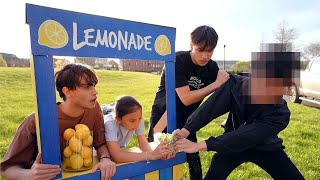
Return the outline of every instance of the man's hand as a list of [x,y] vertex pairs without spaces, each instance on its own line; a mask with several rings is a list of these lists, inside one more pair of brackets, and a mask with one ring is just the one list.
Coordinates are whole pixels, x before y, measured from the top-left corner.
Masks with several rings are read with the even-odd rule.
[[190,133],[187,129],[183,128],[181,129],[177,129],[175,130],[173,135],[177,138],[175,139],[180,139],[187,138]]
[[23,177],[26,179],[39,179],[43,180],[48,179],[52,179],[61,173],[61,169],[58,165],[42,164],[41,163],[42,156],[39,152],[36,158],[36,159],[31,168],[26,174],[27,176]]
[[218,88],[219,87],[226,82],[229,78],[229,74],[224,70],[220,69],[218,72],[217,77],[215,82],[218,84]]
[[182,151],[188,153],[194,153],[200,151],[200,146],[199,148],[198,143],[195,143],[187,139],[183,138],[184,139],[179,139],[179,140],[175,142],[174,146],[177,151]]
[[104,180],[109,180],[111,177],[112,176],[116,173],[116,163],[115,163],[109,159],[107,158],[103,158],[105,159],[101,159],[101,161],[94,166],[92,170],[94,172],[95,172],[99,169],[101,172],[101,179]]

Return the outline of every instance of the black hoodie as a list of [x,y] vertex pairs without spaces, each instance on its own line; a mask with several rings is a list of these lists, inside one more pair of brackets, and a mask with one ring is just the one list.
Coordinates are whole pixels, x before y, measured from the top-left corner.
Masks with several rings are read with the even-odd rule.
[[255,149],[271,151],[283,148],[282,141],[277,135],[281,131],[287,127],[290,117],[290,110],[288,109],[286,101],[282,100],[282,102],[278,104],[266,105],[250,105],[246,102],[246,98],[243,94],[243,87],[247,85],[248,81],[248,77],[230,75],[230,79],[210,96],[195,112],[190,115],[184,127],[191,133],[197,131],[216,118],[228,112],[229,112],[228,118],[225,127],[225,133],[217,137],[211,137],[206,140],[207,149],[221,153],[241,152],[250,149]]

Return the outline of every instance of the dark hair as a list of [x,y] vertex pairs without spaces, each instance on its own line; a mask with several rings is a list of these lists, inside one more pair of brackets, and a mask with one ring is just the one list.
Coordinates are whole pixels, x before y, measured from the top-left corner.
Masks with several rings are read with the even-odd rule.
[[131,96],[121,96],[117,98],[115,104],[115,112],[117,117],[121,118],[125,115],[136,111],[138,109],[142,108],[141,104],[133,97]]
[[215,30],[212,27],[204,25],[202,26],[200,26],[193,30],[190,35],[192,44],[200,46],[200,50],[203,50],[207,48],[211,48],[213,49],[216,47],[218,39],[218,35]]
[[85,84],[90,86],[94,86],[99,82],[95,73],[89,66],[82,64],[69,64],[65,66],[62,69],[55,73],[56,88],[59,93],[60,97],[64,100],[66,99],[65,95],[62,90],[63,87],[66,87],[71,90],[75,90],[76,88],[81,86],[81,80],[84,78],[87,84]]

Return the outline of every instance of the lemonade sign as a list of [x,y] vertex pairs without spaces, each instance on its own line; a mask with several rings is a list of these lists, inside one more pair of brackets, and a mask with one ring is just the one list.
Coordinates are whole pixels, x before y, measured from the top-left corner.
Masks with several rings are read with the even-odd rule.
[[[118,31],[118,37],[112,30],[109,34],[107,30],[104,30],[102,35],[100,30],[97,29],[94,43],[90,43],[89,40],[95,37],[93,35],[94,29],[87,29],[83,32],[85,41],[78,43],[77,40],[77,23],[73,23],[73,49],[77,50],[85,46],[91,46],[96,47],[99,45],[104,46],[108,48],[115,48],[117,47],[119,51],[123,48],[129,50],[132,48],[139,50],[142,48],[149,51],[152,51],[152,49],[149,45],[152,43],[149,40],[151,36],[142,37],[139,35],[135,35],[132,32],[128,38],[128,32],[123,33],[120,31]],[[59,22],[52,20],[47,20],[41,24],[38,31],[38,40],[39,44],[52,48],[62,48],[67,44],[69,39],[68,34],[66,30]],[[171,45],[169,40],[167,36],[162,34],[157,37],[154,44],[154,49],[158,54],[163,56],[171,54]]]
[[172,46],[170,40],[167,35],[155,33],[153,34],[143,32],[143,34],[139,33],[136,28],[133,33],[130,28],[126,29],[122,27],[116,28],[110,23],[111,28],[108,26],[102,28],[98,27],[93,27],[85,23],[74,21],[73,20],[65,22],[65,19],[59,20],[54,20],[50,19],[48,20],[44,20],[40,25],[38,29],[38,44],[51,49],[68,49],[68,43],[70,42],[69,48],[71,46],[73,51],[85,51],[88,49],[93,52],[97,51],[99,55],[99,51],[107,50],[111,53],[117,51],[130,54],[145,54],[146,52],[157,53],[157,55],[164,57],[164,56],[171,55],[172,51]]

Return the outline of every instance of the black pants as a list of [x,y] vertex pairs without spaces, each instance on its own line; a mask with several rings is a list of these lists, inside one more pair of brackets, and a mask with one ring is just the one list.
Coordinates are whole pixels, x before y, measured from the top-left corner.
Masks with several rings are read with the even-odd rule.
[[227,179],[228,175],[237,167],[243,163],[247,162],[251,162],[257,165],[267,172],[273,179],[278,180],[288,180],[286,179],[295,180],[303,180],[304,178],[302,175],[286,154],[282,149],[275,151],[271,151],[249,150],[238,153],[231,153],[225,154],[221,153],[217,153],[213,156],[210,167],[204,179],[209,180],[221,180]]
[[[189,168],[190,180],[202,180],[202,171],[200,157],[198,152],[194,153],[190,153],[192,154],[187,153],[186,155],[187,157],[187,161]],[[195,133],[192,133],[186,138],[193,142],[197,142],[197,138]]]

